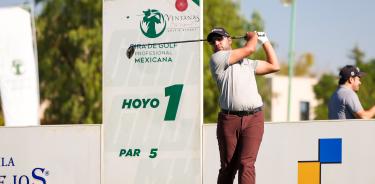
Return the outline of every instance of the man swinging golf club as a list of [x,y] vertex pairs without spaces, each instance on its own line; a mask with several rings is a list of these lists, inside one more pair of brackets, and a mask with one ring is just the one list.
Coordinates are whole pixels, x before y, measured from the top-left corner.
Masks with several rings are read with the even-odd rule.
[[[239,171],[238,184],[255,184],[255,167],[254,167],[264,130],[264,115],[262,110],[263,104],[261,96],[259,95],[255,78],[255,74],[262,75],[279,71],[280,68],[276,54],[265,33],[261,32],[247,32],[246,37],[246,43],[243,47],[235,49],[231,47],[232,41],[231,37],[227,31],[223,28],[214,28],[207,37],[207,40],[212,46],[214,53],[211,57],[210,64],[212,75],[217,84],[220,93],[219,100],[221,111],[218,116],[217,131],[217,136],[220,154],[220,158],[221,168],[220,167],[217,184],[228,184],[233,183],[237,170]],[[266,61],[260,60],[253,60],[246,58],[256,51],[256,46],[259,39],[267,57]]]

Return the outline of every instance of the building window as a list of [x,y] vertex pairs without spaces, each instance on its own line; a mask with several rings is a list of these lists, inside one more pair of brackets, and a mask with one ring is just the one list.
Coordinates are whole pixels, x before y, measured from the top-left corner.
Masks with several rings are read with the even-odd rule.
[[300,104],[300,120],[309,120],[310,118],[309,119],[310,109],[310,103],[307,101],[301,101]]

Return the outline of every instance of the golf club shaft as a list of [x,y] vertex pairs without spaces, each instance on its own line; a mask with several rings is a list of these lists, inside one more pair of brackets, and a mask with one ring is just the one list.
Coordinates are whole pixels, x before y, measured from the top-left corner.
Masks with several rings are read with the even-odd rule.
[[[190,40],[180,41],[166,42],[156,43],[140,44],[131,44],[128,49],[127,48],[126,54],[129,59],[132,57],[135,51],[136,48],[137,50],[137,47],[141,47],[153,45],[168,44],[186,43],[190,42],[194,42],[207,41],[207,39],[200,39],[196,40]],[[245,36],[235,36],[230,38],[234,39],[243,39],[247,37]]]
[[[183,43],[194,42],[207,41],[207,39],[199,39],[195,40],[187,40],[181,41],[165,42],[156,43],[140,44],[131,44],[131,48],[132,47],[146,46],[153,45],[166,44],[170,44]],[[235,37],[230,37],[233,39],[243,39],[247,36],[233,36]]]

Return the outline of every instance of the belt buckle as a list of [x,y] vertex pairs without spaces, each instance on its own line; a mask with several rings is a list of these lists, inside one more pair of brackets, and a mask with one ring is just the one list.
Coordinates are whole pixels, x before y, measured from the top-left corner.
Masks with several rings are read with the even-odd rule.
[[255,111],[253,110],[249,111],[245,111],[246,116],[247,115],[251,115],[255,114]]
[[239,113],[237,113],[241,116],[248,116],[254,114],[253,111],[239,111]]

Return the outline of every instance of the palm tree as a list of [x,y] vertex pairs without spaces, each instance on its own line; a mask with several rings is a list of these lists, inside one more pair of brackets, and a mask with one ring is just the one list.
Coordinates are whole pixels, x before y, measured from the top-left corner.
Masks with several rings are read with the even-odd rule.
[[150,9],[146,11],[143,11],[144,15],[143,20],[144,21],[140,23],[146,23],[147,28],[147,32],[141,31],[147,36],[153,38],[155,38],[161,35],[165,29],[166,27],[166,23],[163,28],[163,29],[160,33],[156,33],[156,24],[161,24],[159,23],[164,22],[164,18],[161,13],[157,10],[150,10]]

